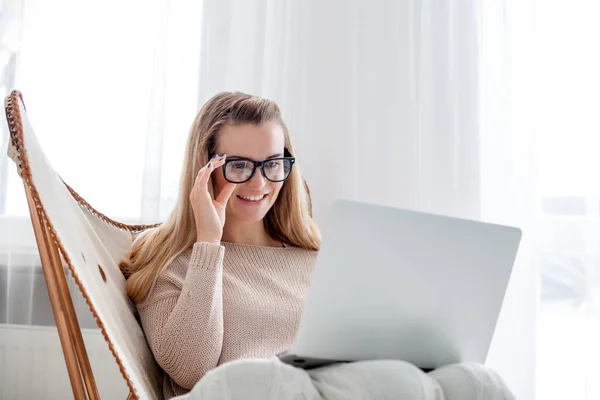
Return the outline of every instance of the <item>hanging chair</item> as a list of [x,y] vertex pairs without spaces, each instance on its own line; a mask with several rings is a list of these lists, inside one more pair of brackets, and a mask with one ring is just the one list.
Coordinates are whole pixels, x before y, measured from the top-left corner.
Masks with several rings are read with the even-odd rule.
[[156,225],[127,225],[110,219],[93,208],[59,177],[43,152],[28,118],[21,93],[14,90],[5,100],[5,109],[10,135],[8,154],[16,164],[18,172],[23,182],[40,257],[73,393],[76,399],[96,399],[100,398],[70,293],[67,284],[67,273],[71,274],[88,305],[100,329],[130,391],[128,399],[162,399],[162,372],[155,361],[136,315],[136,308],[127,295],[125,288],[125,278],[118,267],[118,263],[126,254],[131,246],[134,235]]

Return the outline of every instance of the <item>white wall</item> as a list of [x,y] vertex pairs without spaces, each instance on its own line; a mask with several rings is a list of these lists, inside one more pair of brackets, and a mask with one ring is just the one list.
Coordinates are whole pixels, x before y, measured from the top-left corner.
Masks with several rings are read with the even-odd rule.
[[[0,324],[0,400],[61,400],[73,398],[72,392],[58,334],[56,328]],[[101,398],[106,399],[125,399],[129,392],[125,382],[113,357],[106,343],[99,330],[84,330],[83,336]]]

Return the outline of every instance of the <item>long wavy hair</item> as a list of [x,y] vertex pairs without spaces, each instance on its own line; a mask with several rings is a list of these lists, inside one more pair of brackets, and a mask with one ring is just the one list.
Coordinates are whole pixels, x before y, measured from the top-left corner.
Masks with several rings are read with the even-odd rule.
[[[222,92],[211,98],[202,108],[194,120],[187,141],[177,203],[166,219],[160,226],[142,232],[135,238],[129,253],[119,266],[127,279],[126,288],[129,297],[136,303],[143,301],[150,292],[160,273],[180,254],[191,249],[196,240],[196,229],[194,216],[189,196],[199,169],[208,163],[210,155],[216,153],[217,142],[221,128],[228,124],[261,124],[267,122],[275,122],[281,125],[285,138],[285,149],[293,155],[294,153],[288,129],[282,119],[279,106],[273,101],[237,92]],[[297,163],[289,178],[284,183],[276,201],[263,220],[264,226],[271,237],[290,245],[312,250],[318,250],[320,246],[320,233],[312,217],[312,207],[309,189],[302,178]]]

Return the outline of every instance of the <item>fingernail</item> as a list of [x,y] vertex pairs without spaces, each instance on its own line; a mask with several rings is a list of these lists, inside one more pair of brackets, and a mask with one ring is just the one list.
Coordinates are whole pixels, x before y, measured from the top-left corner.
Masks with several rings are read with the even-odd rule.
[[226,154],[224,153],[219,155],[221,156],[219,157],[222,157]]
[[214,154],[211,158],[212,159],[216,157],[217,155],[218,154]]
[[207,167],[210,168],[211,167],[211,163],[208,163]]

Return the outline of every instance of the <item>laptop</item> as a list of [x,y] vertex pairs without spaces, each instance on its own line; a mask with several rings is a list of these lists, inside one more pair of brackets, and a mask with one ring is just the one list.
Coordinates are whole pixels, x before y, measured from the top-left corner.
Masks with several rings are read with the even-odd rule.
[[278,356],[283,362],[307,369],[334,363],[382,359],[404,360],[426,371],[457,362],[485,362],[493,336],[521,238],[521,230],[516,228],[347,200],[336,200],[331,207],[307,296],[295,342],[290,350]]

